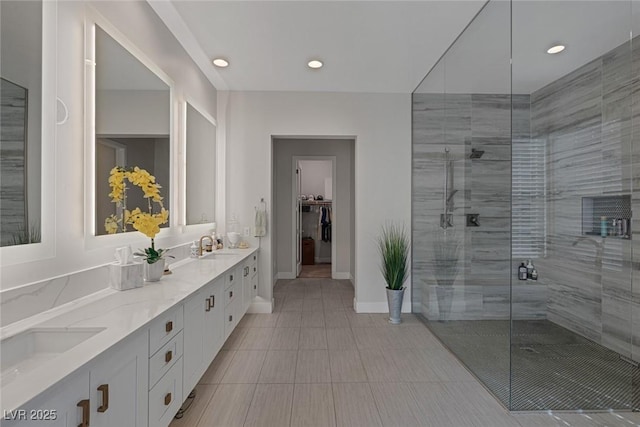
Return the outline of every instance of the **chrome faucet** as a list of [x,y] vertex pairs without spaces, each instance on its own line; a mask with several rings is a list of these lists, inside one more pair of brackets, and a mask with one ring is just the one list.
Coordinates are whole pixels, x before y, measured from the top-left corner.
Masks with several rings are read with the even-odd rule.
[[215,242],[214,242],[212,237],[208,235],[205,235],[201,237],[199,241],[198,252],[198,256],[202,256],[202,248],[203,240],[207,238],[208,239],[212,242],[211,243],[212,247]]

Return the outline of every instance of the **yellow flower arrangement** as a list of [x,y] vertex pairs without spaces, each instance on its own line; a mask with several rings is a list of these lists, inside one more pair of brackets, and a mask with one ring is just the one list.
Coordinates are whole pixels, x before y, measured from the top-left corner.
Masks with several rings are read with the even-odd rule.
[[[116,205],[123,208],[121,218],[114,214],[105,219],[105,229],[108,234],[114,234],[119,231],[126,232],[126,226],[130,225],[136,230],[141,232],[151,239],[151,248],[144,249],[144,253],[134,254],[141,256],[150,264],[154,263],[161,259],[167,251],[162,249],[156,250],[154,244],[154,238],[160,231],[160,225],[168,223],[169,211],[164,208],[160,191],[161,186],[155,181],[155,177],[145,170],[138,167],[128,168],[117,166],[111,170],[108,183],[111,189],[109,196]],[[126,210],[126,201],[127,181],[143,190],[144,196],[148,201],[148,209],[145,213],[139,207],[132,210]],[[160,210],[154,213],[152,202],[157,203]]]

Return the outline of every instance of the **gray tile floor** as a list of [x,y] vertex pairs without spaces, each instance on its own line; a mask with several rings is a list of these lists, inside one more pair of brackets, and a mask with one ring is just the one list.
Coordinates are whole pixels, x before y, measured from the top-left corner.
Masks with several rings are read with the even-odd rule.
[[356,314],[353,310],[353,289],[350,282],[326,279],[299,279],[278,282],[274,288],[275,312],[271,314],[246,314],[197,386],[197,397],[183,418],[172,422],[171,427],[248,426],[381,426],[406,427],[410,426],[465,427],[640,426],[640,413],[579,414],[510,414],[457,360],[415,316],[404,313],[402,325],[390,325],[383,314]]

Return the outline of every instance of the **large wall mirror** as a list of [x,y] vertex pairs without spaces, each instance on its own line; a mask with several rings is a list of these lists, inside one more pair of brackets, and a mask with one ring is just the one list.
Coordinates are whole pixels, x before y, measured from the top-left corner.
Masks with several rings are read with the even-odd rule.
[[[88,76],[88,84],[93,79],[94,126],[88,123],[88,130],[94,129],[93,133],[87,135],[88,152],[94,153],[87,161],[94,174],[88,182],[93,182],[94,197],[89,197],[91,205],[87,216],[91,218],[87,228],[96,236],[135,231],[122,220],[124,211],[139,208],[144,211],[152,209],[154,214],[160,209],[159,205],[146,199],[142,190],[125,180],[125,197],[119,202],[114,202],[109,181],[113,168],[118,167],[128,170],[138,167],[149,172],[161,186],[162,203],[166,210],[170,209],[172,187],[171,158],[171,84],[168,78],[122,37],[105,23],[98,23],[91,26],[87,36],[93,39],[94,50],[87,55],[94,58],[93,75]],[[109,218],[119,220],[116,225]],[[168,227],[168,223],[160,227]]]
[[0,104],[0,193],[2,197],[0,205],[0,246],[22,245],[41,242],[41,205],[42,99],[42,35],[43,3],[38,1],[1,1],[0,6]]
[[56,2],[44,1],[0,1],[0,263],[4,266],[55,257],[55,220],[56,214],[55,191],[56,79]]
[[200,111],[189,103],[186,103],[185,147],[186,157],[186,212],[185,216],[187,225],[210,223],[214,221],[216,164],[216,122],[212,117]]

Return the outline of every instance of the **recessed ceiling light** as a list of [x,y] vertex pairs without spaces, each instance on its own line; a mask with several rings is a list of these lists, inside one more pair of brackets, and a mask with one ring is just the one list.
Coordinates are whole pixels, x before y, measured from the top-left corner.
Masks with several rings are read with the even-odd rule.
[[313,69],[318,69],[322,67],[324,63],[319,60],[312,60],[308,62],[308,67],[309,67]]
[[547,51],[548,54],[556,54],[562,52],[565,48],[565,46],[561,44],[557,44],[549,48]]
[[229,62],[226,60],[222,58],[216,58],[213,60],[213,64],[218,67],[223,68],[227,67],[229,66]]

